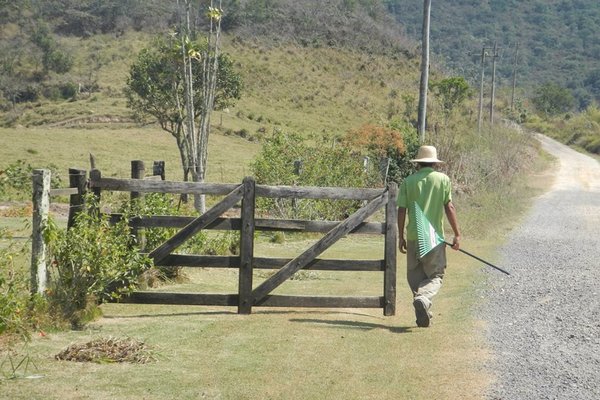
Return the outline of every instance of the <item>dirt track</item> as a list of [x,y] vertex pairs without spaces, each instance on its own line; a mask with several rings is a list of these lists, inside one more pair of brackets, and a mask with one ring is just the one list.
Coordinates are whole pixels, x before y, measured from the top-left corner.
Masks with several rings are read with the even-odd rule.
[[600,288],[598,284],[600,269],[600,163],[548,138],[540,136],[543,148],[561,161],[551,191],[538,198],[527,217],[502,249],[500,264],[511,270],[513,276],[505,277],[493,271],[488,272],[487,286],[483,288],[482,318],[488,322],[487,337],[493,352],[489,367],[497,379],[488,392],[487,399],[559,399],[600,400]]

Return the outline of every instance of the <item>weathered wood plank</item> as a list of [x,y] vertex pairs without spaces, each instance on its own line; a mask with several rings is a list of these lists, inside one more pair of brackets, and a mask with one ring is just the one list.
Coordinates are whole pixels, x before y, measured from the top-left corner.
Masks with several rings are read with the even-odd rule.
[[[240,264],[240,257],[236,256],[220,256],[188,255],[171,254],[155,265],[160,266],[172,266],[208,268],[239,268]],[[324,271],[384,271],[384,260],[352,260],[330,259],[315,259],[302,268],[307,270]],[[291,261],[291,258],[273,258],[255,257],[253,263],[253,269],[279,269]]]
[[357,188],[327,187],[313,187],[291,186],[277,186],[257,185],[256,190],[257,197],[280,198],[320,199],[339,200],[371,200],[382,194],[383,189]]
[[181,245],[186,240],[198,232],[242,199],[243,191],[243,186],[239,186],[234,190],[220,202],[214,206],[205,213],[193,221],[156,249],[152,251],[149,255],[156,264],[164,258],[172,251]]
[[43,233],[48,221],[50,200],[49,196],[51,181],[51,174],[50,170],[44,169],[34,169],[32,175],[32,202],[33,206],[32,225],[32,247],[30,277],[30,288],[31,294],[45,294],[48,278],[48,274],[46,262],[46,244],[44,240]]
[[98,188],[104,190],[145,192],[164,193],[181,193],[196,194],[219,195],[226,195],[240,186],[239,184],[217,184],[189,182],[163,181],[141,180],[106,178],[102,178],[98,180],[92,180],[89,185],[93,188]]
[[[131,179],[145,179],[145,163],[141,160],[131,160]],[[131,234],[135,239],[139,248],[144,250],[146,241],[144,228],[140,227],[130,224]],[[131,191],[130,195],[130,199],[132,202],[136,201],[143,201],[145,194],[143,193]]]
[[380,208],[387,202],[387,191],[354,213],[347,219],[341,223],[329,232],[321,239],[307,250],[293,260],[288,263],[276,273],[253,290],[254,304],[260,304],[266,295],[281,284],[299,270],[306,266],[320,254],[342,237],[358,226],[358,224],[371,215]]
[[51,195],[49,196],[58,196],[75,195],[79,193],[79,189],[77,187],[73,187],[71,188],[63,188],[51,189],[49,194]]
[[[278,307],[300,307],[323,308],[383,308],[383,297],[378,297],[374,296],[352,297],[320,296],[298,296],[276,295],[268,295],[259,306]],[[120,301],[124,303],[153,304],[182,305],[203,305],[226,306],[234,306],[238,305],[238,295],[234,294],[208,294],[186,293],[144,292],[135,292]]]
[[[103,190],[167,193],[185,193],[194,194],[225,195],[240,185],[236,184],[221,184],[186,182],[170,181],[136,180],[130,179],[102,178],[90,182],[91,188],[99,188]],[[256,197],[283,198],[319,199],[338,200],[371,200],[382,194],[383,189],[358,188],[328,187],[277,186],[256,185]]]
[[396,274],[398,241],[397,230],[397,207],[396,202],[398,189],[396,183],[391,183],[388,187],[388,202],[386,206],[386,231],[384,243],[384,260],[385,266],[384,271],[384,301],[385,299],[384,312],[384,316],[391,316],[395,315],[396,305]]
[[238,296],[234,294],[209,294],[187,293],[144,292],[134,292],[128,297],[121,300],[121,302],[126,303],[151,304],[182,305],[205,305],[228,306],[236,306],[238,303]]
[[68,228],[72,227],[75,221],[76,215],[83,210],[84,206],[84,197],[86,190],[86,171],[78,169],[71,168],[67,171],[69,171],[69,179],[70,187],[78,189],[76,193],[70,195],[70,204],[67,224]]
[[252,297],[251,299],[253,276],[254,242],[255,224],[254,218],[255,214],[255,181],[251,178],[246,177],[243,182],[244,194],[242,202],[241,215],[242,226],[240,233],[239,281],[238,290],[239,296],[238,313],[243,314],[250,314],[252,305]]
[[325,296],[298,296],[276,295],[267,295],[260,304],[254,306],[283,307],[302,307],[325,308],[382,308],[384,303],[383,297],[347,297]]
[[[255,219],[255,229],[259,231],[307,232],[320,233],[327,233],[336,226],[339,225],[340,221],[318,221],[296,220],[268,219]],[[175,216],[142,216],[132,218],[130,222],[132,226],[148,228],[181,228],[193,221],[197,217]],[[241,230],[241,219],[237,218],[218,218],[203,229],[220,230]],[[385,234],[385,224],[378,222],[362,222],[354,229],[349,234]],[[111,223],[116,223],[122,218],[122,214],[110,214]]]

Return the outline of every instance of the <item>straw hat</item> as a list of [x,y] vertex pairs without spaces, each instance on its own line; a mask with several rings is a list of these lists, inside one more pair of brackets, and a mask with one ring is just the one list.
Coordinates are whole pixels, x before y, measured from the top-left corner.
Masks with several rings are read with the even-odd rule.
[[437,149],[433,146],[428,146],[424,145],[419,147],[417,155],[415,159],[411,160],[411,162],[434,163],[443,163],[443,161],[437,159]]

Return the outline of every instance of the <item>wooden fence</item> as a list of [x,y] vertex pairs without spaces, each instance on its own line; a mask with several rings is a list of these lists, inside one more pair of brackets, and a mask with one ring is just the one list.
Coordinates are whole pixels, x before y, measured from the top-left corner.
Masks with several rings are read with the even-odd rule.
[[[273,307],[382,308],[385,316],[395,315],[396,291],[397,215],[396,205],[397,187],[393,182],[384,189],[317,187],[297,187],[256,185],[252,178],[245,178],[241,184],[221,184],[182,182],[145,179],[139,168],[132,168],[132,174],[136,179],[103,178],[100,170],[91,170],[87,187],[100,198],[102,191],[123,191],[132,193],[132,198],[147,193],[199,194],[223,196],[222,200],[198,217],[166,216],[142,216],[131,219],[130,224],[134,230],[146,228],[181,228],[175,235],[148,254],[156,266],[171,267],[233,268],[239,271],[238,294],[169,293],[150,291],[139,291],[126,298],[126,302],[153,304],[205,305],[236,306],[240,314],[251,314],[252,307],[267,306]],[[294,296],[269,294],[301,269],[337,271],[367,271],[383,273],[384,277],[381,296],[342,297],[338,296]],[[303,199],[354,200],[362,201],[363,206],[343,221],[325,221],[270,219],[256,218],[255,207],[257,197]],[[254,231],[310,232],[323,233],[323,237],[294,259],[254,257]],[[235,256],[193,255],[172,253],[180,246],[200,231],[205,229],[218,230],[232,230],[240,232],[240,254]],[[384,258],[380,260],[340,260],[317,258],[326,250],[343,237],[356,234],[371,235],[384,235]],[[254,288],[253,284],[254,269],[276,269],[278,271]],[[385,222],[367,222],[367,218],[384,208]],[[224,213],[240,203],[239,217],[223,217]],[[119,219],[121,215],[113,214],[112,219]]]

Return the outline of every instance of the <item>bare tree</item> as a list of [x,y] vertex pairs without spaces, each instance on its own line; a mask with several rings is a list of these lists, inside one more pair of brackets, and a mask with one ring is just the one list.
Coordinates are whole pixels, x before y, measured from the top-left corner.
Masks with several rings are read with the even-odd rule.
[[[208,143],[210,132],[210,121],[215,102],[215,96],[219,64],[220,40],[222,11],[220,0],[216,8],[213,0],[210,1],[207,17],[209,25],[206,36],[207,46],[199,51],[190,46],[192,33],[190,24],[192,0],[185,0],[185,20],[182,24],[181,38],[184,74],[186,122],[187,134],[190,150],[187,154],[187,164],[194,182],[204,182],[206,176],[208,153]],[[199,118],[199,128],[196,129],[194,118],[195,114],[193,79],[193,67],[192,58],[200,58],[204,80],[202,102]],[[194,196],[194,206],[201,214],[206,210],[205,195]]]
[[[218,8],[214,7],[213,0],[211,0],[209,10],[209,29],[207,35],[207,45],[202,58],[202,64],[205,84],[203,89],[204,91],[202,98],[204,102],[200,115],[200,123],[197,147],[198,159],[198,163],[195,170],[196,177],[195,181],[203,182],[205,178],[206,174],[208,155],[208,143],[210,131],[210,125],[212,110],[214,109],[219,65],[220,41],[222,12],[221,5],[221,0],[218,1]],[[205,208],[205,200],[204,196],[196,196],[195,205],[197,209],[204,212]]]

